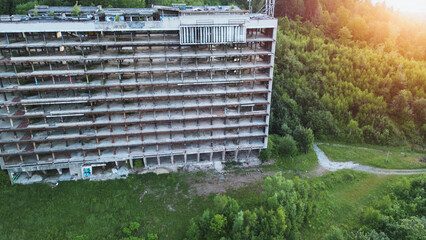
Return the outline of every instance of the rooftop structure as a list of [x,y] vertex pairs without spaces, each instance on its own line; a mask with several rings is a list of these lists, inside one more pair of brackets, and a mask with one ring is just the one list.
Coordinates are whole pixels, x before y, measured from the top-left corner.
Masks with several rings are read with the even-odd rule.
[[0,22],[0,129],[0,166],[9,171],[12,181],[39,171],[56,171],[70,179],[90,177],[97,168],[122,165],[127,162],[132,168],[136,160],[147,169],[159,167],[209,164],[219,161],[249,161],[257,158],[259,150],[267,147],[268,127],[269,120],[277,20],[265,14],[250,14],[245,10],[230,6],[206,6],[199,7],[177,4],[170,7],[157,6],[147,9],[125,9],[94,7],[81,7],[82,16],[71,16],[72,7],[37,7],[38,16],[34,16],[34,10],[30,10],[29,17],[2,18]]

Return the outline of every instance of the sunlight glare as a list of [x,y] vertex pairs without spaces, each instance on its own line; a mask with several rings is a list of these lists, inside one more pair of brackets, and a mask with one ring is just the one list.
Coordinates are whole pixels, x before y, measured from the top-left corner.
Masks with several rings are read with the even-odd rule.
[[397,11],[409,13],[424,13],[426,16],[426,1],[424,0],[374,0],[371,2],[376,3],[382,2],[384,1],[388,7],[392,7]]

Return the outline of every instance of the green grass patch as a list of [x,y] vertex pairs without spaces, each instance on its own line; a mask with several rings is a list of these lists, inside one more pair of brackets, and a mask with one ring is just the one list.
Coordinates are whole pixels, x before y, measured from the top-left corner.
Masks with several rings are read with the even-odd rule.
[[79,181],[75,182],[60,182],[58,186],[54,188],[46,184],[4,186],[0,188],[0,233],[0,239],[119,239],[124,236],[121,230],[123,226],[132,222],[137,222],[141,224],[140,236],[144,236],[148,233],[157,233],[160,239],[183,239],[188,222],[192,217],[201,214],[203,210],[209,206],[211,201],[210,196],[198,196],[189,192],[189,183],[198,178],[197,174],[185,173],[178,174],[160,175],[149,174],[145,175],[134,175],[124,180],[119,180],[99,182]]
[[282,157],[278,156],[276,159],[275,163],[274,163],[270,165],[263,166],[264,170],[275,170],[279,171],[290,170],[296,170],[304,172],[312,170],[318,165],[318,162],[317,157],[312,147],[310,149],[307,154],[302,153],[294,157],[286,156],[288,157]]
[[[53,188],[47,184],[19,185],[9,186],[5,184],[0,184],[0,239],[119,239],[123,237],[122,228],[132,222],[138,222],[142,226],[137,235],[144,236],[148,233],[156,233],[160,239],[184,239],[190,218],[201,215],[204,210],[212,207],[212,201],[215,195],[199,196],[191,192],[191,184],[209,182],[214,172],[178,173],[158,176],[153,174],[133,175],[126,179],[100,182],[81,181],[73,182],[60,182],[58,186]],[[314,218],[302,229],[302,239],[323,239],[332,225],[351,229],[360,227],[359,218],[363,209],[371,205],[386,194],[392,182],[401,178],[400,176],[380,176],[349,170],[328,173],[322,177],[310,179],[310,183],[318,193]],[[262,200],[260,196],[262,180],[256,182],[252,182],[237,190],[228,190],[226,194],[238,201],[243,208],[252,208],[259,205]],[[302,155],[294,159],[310,161],[317,158],[309,157],[309,155]],[[283,165],[282,168],[308,166],[298,163]],[[295,175],[288,174],[287,179]],[[275,168],[280,166],[277,161]]]
[[[371,146],[366,147],[343,145],[342,146],[336,145],[324,145],[322,144],[318,146],[327,156],[331,161],[341,162],[352,161],[360,164],[389,169],[411,169],[426,168],[426,163],[420,161],[421,158],[426,156],[426,154],[412,151],[410,149],[402,147],[393,147]],[[388,160],[386,160],[388,154]]]
[[[358,229],[361,225],[360,218],[363,210],[370,206],[374,206],[374,204],[389,192],[395,182],[403,177],[400,176],[381,176],[350,170],[340,170],[342,171],[332,172],[321,177],[310,180],[311,184],[315,185],[316,190],[320,193],[316,203],[315,214],[313,218],[302,232],[303,239],[324,239],[330,230],[331,226],[337,226],[344,229],[351,230]],[[417,176],[410,175],[404,177],[413,178]]]

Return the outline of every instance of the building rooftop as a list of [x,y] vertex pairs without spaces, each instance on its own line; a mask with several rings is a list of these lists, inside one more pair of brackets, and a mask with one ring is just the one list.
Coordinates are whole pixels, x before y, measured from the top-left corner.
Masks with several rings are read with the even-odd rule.
[[248,14],[249,10],[243,10],[238,7],[233,5],[229,6],[188,6],[184,4],[172,4],[172,6],[166,6],[154,5],[150,8],[104,8],[100,5],[96,6],[79,6],[80,16],[74,16],[73,11],[74,6],[55,6],[39,5],[28,11],[28,15],[0,16],[0,22],[9,22],[41,20],[72,20],[83,21],[87,20],[104,21],[128,21],[129,18],[131,22],[136,17],[140,17],[140,20],[145,21],[160,20],[165,17],[175,17],[183,15],[218,14]]
[[[49,14],[50,12],[59,13],[70,13],[71,15],[72,9],[75,7],[71,6],[55,6],[41,5],[37,5],[39,6],[35,6],[35,8],[28,11],[29,15],[33,15],[36,9],[39,15],[45,14]],[[95,14],[99,12],[102,8],[102,6],[98,5],[100,6],[81,6],[80,8],[81,14]]]

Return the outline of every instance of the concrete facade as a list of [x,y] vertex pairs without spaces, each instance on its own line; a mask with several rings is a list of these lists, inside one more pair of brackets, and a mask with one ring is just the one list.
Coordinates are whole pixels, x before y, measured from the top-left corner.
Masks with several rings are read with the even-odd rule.
[[[274,60],[277,20],[266,15],[252,15],[246,11],[229,7],[169,7],[155,6],[151,9],[142,9],[138,18],[138,9],[127,10],[104,9],[101,14],[80,19],[43,17],[18,21],[0,21],[0,125],[0,164],[12,177],[15,173],[54,170],[61,174],[65,171],[76,173],[81,178],[78,169],[84,166],[102,166],[130,161],[131,168],[135,160],[140,161],[145,168],[173,165],[183,165],[219,161],[242,161],[257,158],[259,150],[267,147],[268,129]],[[108,12],[116,14],[115,21],[109,21]]]

